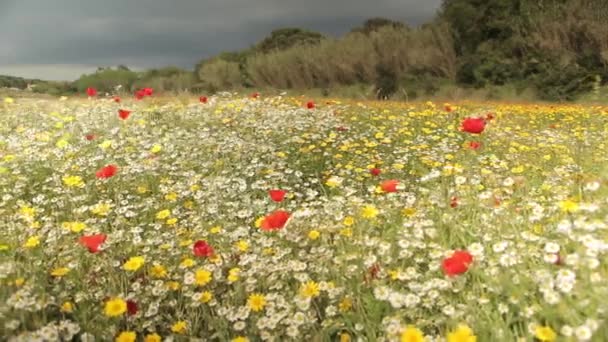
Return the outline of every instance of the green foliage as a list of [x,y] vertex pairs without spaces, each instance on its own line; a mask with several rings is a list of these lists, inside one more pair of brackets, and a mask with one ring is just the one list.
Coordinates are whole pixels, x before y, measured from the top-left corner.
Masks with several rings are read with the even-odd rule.
[[132,84],[132,88],[137,89],[147,87],[151,87],[160,92],[173,91],[171,92],[182,91],[187,91],[193,88],[196,81],[194,73],[177,67],[170,66],[158,69],[152,69],[145,72],[135,81]]
[[322,41],[324,37],[322,34],[298,28],[283,28],[272,31],[270,35],[257,44],[255,48],[256,52],[267,53],[278,50],[284,50],[297,45],[315,45]]
[[138,73],[122,68],[104,68],[100,67],[95,73],[84,75],[74,82],[74,86],[78,92],[84,92],[89,87],[93,87],[102,92],[113,92],[115,88],[119,85],[128,90],[132,87],[134,83],[139,77]]
[[375,17],[376,18],[371,18],[365,21],[363,25],[360,27],[355,28],[350,31],[353,33],[362,33],[368,35],[373,32],[375,32],[382,28],[387,27],[391,27],[395,29],[405,29],[408,27],[404,23],[385,18]]

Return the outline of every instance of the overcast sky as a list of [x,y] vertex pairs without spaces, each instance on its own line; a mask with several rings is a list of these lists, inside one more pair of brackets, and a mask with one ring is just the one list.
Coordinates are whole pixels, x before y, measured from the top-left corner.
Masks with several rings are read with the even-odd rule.
[[417,25],[431,19],[442,0],[0,0],[0,74],[56,80],[72,80],[101,66],[126,65],[134,69],[174,65],[190,69],[200,60],[226,50],[235,50],[245,48],[260,40],[273,29],[289,26],[307,28],[335,36],[342,35],[368,18],[380,16],[406,22],[411,25]]

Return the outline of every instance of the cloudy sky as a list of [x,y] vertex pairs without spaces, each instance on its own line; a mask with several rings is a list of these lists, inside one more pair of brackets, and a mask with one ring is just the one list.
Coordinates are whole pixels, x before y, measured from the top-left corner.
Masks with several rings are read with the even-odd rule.
[[342,35],[368,18],[380,16],[417,25],[424,22],[433,16],[442,0],[0,0],[0,74],[56,80],[72,80],[85,73],[94,71],[97,66],[114,66],[123,64],[135,69],[172,65],[191,69],[199,60],[226,50],[234,50],[248,47],[261,39],[273,29],[288,26],[312,29],[334,36]]

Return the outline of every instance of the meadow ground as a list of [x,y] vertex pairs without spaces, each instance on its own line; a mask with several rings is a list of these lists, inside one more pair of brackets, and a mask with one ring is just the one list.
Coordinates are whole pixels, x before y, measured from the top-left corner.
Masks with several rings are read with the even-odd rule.
[[330,101],[307,104],[302,98],[227,96],[210,97],[206,103],[189,98],[125,100],[119,103],[109,99],[18,99],[0,104],[0,301],[0,335],[9,340],[154,341],[182,340],[237,341],[432,341],[467,342],[482,341],[608,341],[608,209],[608,108],[574,105],[454,104]]

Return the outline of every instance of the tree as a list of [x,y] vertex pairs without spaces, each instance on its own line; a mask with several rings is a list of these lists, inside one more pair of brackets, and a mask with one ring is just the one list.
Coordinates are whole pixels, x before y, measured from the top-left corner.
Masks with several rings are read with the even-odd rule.
[[255,48],[256,52],[266,53],[278,50],[285,50],[296,45],[314,45],[326,38],[320,33],[297,28],[283,28],[272,31],[270,35],[257,44]]

